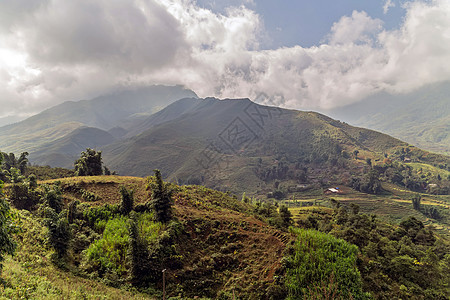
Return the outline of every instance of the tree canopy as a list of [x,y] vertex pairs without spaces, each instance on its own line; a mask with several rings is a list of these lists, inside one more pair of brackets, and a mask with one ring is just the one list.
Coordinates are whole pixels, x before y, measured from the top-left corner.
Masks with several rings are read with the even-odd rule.
[[[28,152],[22,152],[17,159],[14,153],[6,153],[0,152],[0,158],[3,157],[3,164],[0,159],[0,179],[8,182],[10,178],[8,177],[16,175],[18,176],[24,174],[27,168],[29,161],[27,157],[29,155]],[[14,175],[11,173],[15,173]]]
[[75,168],[75,176],[95,176],[103,174],[101,151],[97,151],[88,147],[86,150],[82,152],[80,158],[76,160],[74,164]]

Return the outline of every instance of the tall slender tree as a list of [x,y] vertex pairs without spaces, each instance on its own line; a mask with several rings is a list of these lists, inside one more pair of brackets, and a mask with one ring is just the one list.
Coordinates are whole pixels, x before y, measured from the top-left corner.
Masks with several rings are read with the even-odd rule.
[[149,252],[145,240],[140,235],[138,228],[138,221],[137,217],[135,213],[131,213],[128,227],[129,233],[129,246],[127,254],[128,259],[129,263],[130,279],[133,285],[140,285],[144,283],[148,280],[150,269]]
[[155,176],[155,182],[150,184],[152,191],[152,197],[151,206],[155,212],[155,220],[163,223],[166,223],[172,219],[172,206],[173,202],[172,195],[172,191],[170,188],[168,183],[164,183],[161,176],[161,172],[156,169],[154,170]]
[[133,210],[134,200],[134,192],[132,189],[128,189],[124,186],[120,186],[121,201],[120,210],[123,215],[127,215]]

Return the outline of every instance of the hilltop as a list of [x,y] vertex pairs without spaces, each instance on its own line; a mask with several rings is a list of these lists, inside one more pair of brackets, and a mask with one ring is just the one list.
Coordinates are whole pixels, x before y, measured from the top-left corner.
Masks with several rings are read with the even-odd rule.
[[[264,295],[269,287],[274,285],[274,277],[281,267],[280,261],[287,245],[292,238],[289,234],[270,226],[264,221],[252,215],[252,206],[239,201],[229,195],[199,186],[188,186],[184,187],[172,186],[174,202],[174,216],[177,221],[167,226],[151,222],[151,214],[141,213],[142,222],[151,227],[141,229],[151,234],[152,243],[168,243],[168,255],[164,260],[168,264],[157,268],[167,267],[168,294],[174,296],[180,293],[187,297],[201,296],[208,297],[216,297],[217,293],[226,294],[234,290],[240,294],[251,295]],[[65,269],[116,286],[128,283],[125,259],[127,239],[122,238],[128,235],[126,218],[114,211],[120,203],[121,195],[118,190],[122,186],[134,191],[135,206],[139,207],[149,200],[149,192],[146,187],[147,179],[133,177],[104,176],[67,178],[41,182],[40,186],[57,184],[61,191],[63,205],[68,209],[73,216],[70,222],[73,232],[70,256],[64,261]],[[58,284],[46,294],[58,293],[61,283],[51,275],[53,257],[50,245],[46,243],[45,226],[39,222],[39,208],[33,205],[32,213],[25,211],[17,212],[23,220],[22,224],[27,226],[17,235],[20,239],[20,249],[17,258],[7,263],[5,273],[7,278],[17,276],[12,268],[19,268],[21,273],[27,272],[34,275],[38,281],[44,280],[50,284]],[[104,242],[118,250],[117,257],[108,255],[109,248],[102,248],[99,259],[109,261],[104,265],[95,261],[85,261],[90,250],[95,249],[94,244],[103,236]],[[96,295],[96,289],[106,289],[103,285],[88,282],[90,295]],[[89,291],[78,286],[84,280],[70,275],[70,280],[76,282],[77,293],[83,291],[89,295]],[[27,291],[28,297],[45,297],[45,292],[40,289]],[[115,236],[106,237],[109,226],[126,226],[120,229],[116,227]],[[25,282],[17,283],[23,290],[34,283],[21,277]],[[170,240],[159,241],[159,234],[169,234]],[[156,289],[161,289],[159,268]],[[28,269],[23,269],[19,264],[28,263]],[[111,296],[111,298],[119,298],[123,296]],[[7,290],[11,296],[15,293]],[[44,274],[38,271],[42,268]]]

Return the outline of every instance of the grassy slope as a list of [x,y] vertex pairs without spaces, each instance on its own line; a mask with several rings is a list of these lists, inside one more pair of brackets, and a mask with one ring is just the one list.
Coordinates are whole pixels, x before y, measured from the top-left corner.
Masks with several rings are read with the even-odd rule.
[[[246,294],[260,300],[263,291],[271,288],[286,247],[292,239],[290,235],[275,229],[249,214],[253,208],[226,194],[199,186],[185,186],[175,188],[175,214],[184,226],[186,234],[180,240],[177,247],[182,263],[182,269],[169,269],[167,273],[168,296],[175,296],[180,293],[186,298],[201,296],[213,297],[218,294],[229,295],[234,290],[239,295]],[[35,299],[77,299],[81,298],[90,299],[139,299],[152,297],[132,291],[119,290],[106,285],[96,278],[90,279],[77,276],[72,273],[55,268],[50,261],[51,251],[45,243],[46,228],[27,212],[20,212],[23,231],[17,235],[20,247],[16,255],[6,261],[3,274],[6,285],[0,288],[0,293],[7,298],[29,297]],[[410,201],[413,193],[399,188],[393,185],[385,185],[386,194],[378,196],[364,194],[342,187],[343,195],[325,195],[318,190],[297,193],[294,200],[284,201],[290,208],[296,220],[304,219],[313,212],[332,215],[333,210],[328,207],[332,197],[345,205],[352,203],[360,205],[362,212],[373,213],[395,222],[407,216],[414,216],[437,229],[440,233],[449,234],[449,225],[436,223],[413,210]],[[120,203],[119,187],[123,185],[134,189],[136,202],[143,203],[148,200],[148,191],[145,186],[147,179],[135,177],[100,176],[98,177],[74,177],[60,179],[64,192],[63,196],[66,203],[76,200],[84,201],[73,187],[81,188],[97,195],[100,199],[95,202],[86,202],[92,206]],[[422,204],[435,205],[448,211],[450,207],[450,196],[435,196],[423,194]],[[51,184],[59,180],[47,180],[39,183]],[[313,203],[317,206],[302,207],[305,202]]]
[[[251,208],[226,194],[198,186],[188,186],[177,189],[174,195],[176,216],[184,224],[187,234],[179,244],[179,251],[182,257],[183,268],[167,272],[168,295],[178,296],[180,284],[184,287],[183,294],[188,297],[201,296],[211,296],[219,290],[223,292],[234,290],[239,293],[248,293],[256,295],[272,284],[275,272],[279,268],[284,249],[290,237],[246,213]],[[140,299],[142,295],[112,288],[98,281],[81,278],[70,273],[55,268],[50,262],[51,251],[44,242],[46,231],[45,227],[39,223],[27,212],[22,212],[22,218],[25,232],[18,234],[20,247],[17,255],[6,262],[3,276],[8,288],[3,288],[0,292],[13,298],[19,295],[27,295],[32,298],[52,299],[63,297],[74,299],[84,296],[88,299],[100,299],[102,294],[105,299]],[[124,185],[135,190],[136,203],[142,203],[148,200],[148,192],[145,187],[146,179],[134,177],[101,176],[99,177],[78,177],[60,179],[64,192],[63,197],[66,203],[76,199],[83,201],[72,187],[75,185],[96,194],[100,200],[88,203],[93,206],[107,204],[116,204],[120,202],[119,186]],[[58,180],[49,180],[40,183],[50,184]]]
[[3,268],[2,277],[3,283],[0,287],[0,299],[126,299],[152,299],[148,295],[144,295],[136,292],[130,292],[108,286],[106,284],[96,280],[91,280],[77,276],[70,272],[59,269],[51,262],[51,254],[52,252],[46,242],[47,229],[42,223],[38,221],[27,211],[14,211],[16,221],[21,227],[21,229],[15,238],[19,245],[14,257],[8,257],[4,264]]

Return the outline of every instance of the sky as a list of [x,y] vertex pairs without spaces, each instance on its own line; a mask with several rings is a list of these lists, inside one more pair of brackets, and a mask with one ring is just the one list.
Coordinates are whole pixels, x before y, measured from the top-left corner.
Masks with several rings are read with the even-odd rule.
[[399,93],[411,92],[427,84],[450,80],[450,0],[413,1],[387,0],[374,1],[342,0],[289,1],[285,0],[232,0],[228,1],[198,0],[79,0],[75,1],[55,0],[0,0],[0,119],[7,120],[26,117],[65,101],[89,99],[119,90],[155,84],[182,85],[196,92],[200,97],[239,98],[247,97],[259,103],[298,109],[325,110],[353,103],[378,92]]

